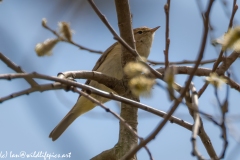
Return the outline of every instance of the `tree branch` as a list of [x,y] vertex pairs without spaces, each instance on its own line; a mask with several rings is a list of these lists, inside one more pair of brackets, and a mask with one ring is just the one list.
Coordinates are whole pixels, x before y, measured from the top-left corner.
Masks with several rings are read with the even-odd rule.
[[168,60],[169,54],[169,47],[170,43],[169,32],[169,18],[170,4],[171,0],[167,0],[167,2],[164,6],[165,13],[166,17],[166,24],[165,39],[165,48],[164,52],[165,60],[165,69],[167,69],[169,65],[169,58]]
[[203,56],[207,39],[208,32],[209,16],[213,2],[214,2],[214,0],[210,0],[208,6],[208,8],[205,14],[206,20],[205,18],[204,25],[204,33],[202,39],[201,45],[198,56],[196,64],[194,67],[194,68],[186,83],[185,87],[182,92],[178,99],[174,101],[174,104],[169,111],[166,117],[164,117],[164,119],[150,135],[143,141],[138,145],[130,150],[122,159],[127,159],[131,157],[138,151],[155,137],[162,129],[168,120],[177,108],[178,106],[181,102],[186,93],[194,75],[194,74],[198,67],[200,63]]
[[[18,66],[13,62],[5,56],[0,52],[0,58],[7,66],[15,71],[15,72],[20,73],[25,73],[24,70],[22,70],[20,66]],[[32,79],[28,77],[26,77],[25,80],[33,87],[38,85],[38,83]]]
[[[233,5],[231,17],[229,21],[229,26],[227,27],[231,27],[233,22],[233,19],[237,9],[238,9],[238,6],[236,4],[236,0],[234,0]],[[212,72],[216,72],[215,71],[220,63],[221,63],[223,56],[223,52],[224,54],[223,50],[221,50],[219,56],[217,60],[214,64],[213,67]],[[198,93],[198,97],[201,97],[202,93],[205,91],[208,86],[208,83],[205,83],[201,89],[200,89]],[[203,18],[205,18],[204,15]]]
[[[183,60],[181,61],[173,62],[169,62],[169,65],[173,65],[186,64],[194,64],[197,62],[194,60]],[[159,62],[152,60],[148,60],[149,63],[153,65],[165,65],[165,62]],[[215,62],[217,60],[215,59],[211,59],[209,60],[201,61],[200,65],[202,65]]]
[[[205,131],[202,121],[201,116],[200,118],[199,111],[197,101],[197,93],[195,87],[194,88],[192,84],[190,87],[192,91],[192,97],[190,97],[190,93],[186,94],[185,98],[186,102],[186,104],[188,108],[190,115],[194,118],[192,119],[197,120],[198,118],[197,124],[195,121],[195,128],[198,124],[199,125],[198,129],[196,128],[195,129],[193,132],[193,136],[192,140],[193,146],[193,154],[197,155],[199,158],[200,160],[201,158],[203,159],[199,153],[196,147],[196,134],[198,134],[201,139],[201,140],[211,159],[218,159],[218,158],[212,144],[210,139],[206,132]],[[195,106],[195,107],[193,106],[194,104]]]
[[67,79],[71,78],[76,79],[87,79],[97,81],[97,82],[102,84],[106,86],[114,91],[120,95],[123,95],[121,94],[125,93],[125,89],[122,83],[122,81],[110,76],[104,74],[100,72],[94,71],[68,71],[66,72],[62,72],[58,74],[59,79],[60,78]]
[[98,53],[102,54],[104,52],[100,51],[91,49],[83,46],[74,42],[74,41],[64,38],[57,32],[49,27],[45,21],[43,24],[42,22],[42,25],[43,27],[51,32],[56,36],[57,36],[60,41],[64,42],[69,43],[79,48],[79,49],[88,51],[94,53]]
[[[132,49],[136,51],[135,40],[134,40],[132,24],[130,9],[129,2],[128,0],[115,0],[115,3],[118,20],[118,24],[120,33],[120,35],[124,40]],[[116,153],[116,157],[119,159],[122,157],[132,148],[138,143],[137,139],[138,138],[126,130],[126,126],[125,128],[122,123],[120,123],[119,138],[118,142],[115,148]],[[134,108],[129,105],[122,103],[121,106],[121,115],[137,132],[138,116],[138,112],[137,108]],[[136,58],[140,56],[138,56],[134,55],[123,46],[122,47],[122,52],[121,56],[122,68],[124,68],[126,64],[132,61],[136,61]],[[127,90],[125,94],[123,96],[125,97],[139,102],[139,97],[133,95],[130,90],[128,86],[128,80],[129,80],[125,74],[124,73],[122,81],[123,81]],[[136,154],[131,157],[129,157],[129,160],[137,160]]]
[[[176,71],[176,74],[188,74],[190,75],[192,73],[193,69],[193,67],[185,66],[172,66],[170,67],[174,67]],[[212,73],[212,70],[207,68],[198,68],[195,73],[195,76],[209,76],[210,73]],[[232,88],[240,92],[240,84],[239,84],[233,80],[226,76],[223,76],[223,78],[227,79],[227,84]],[[160,73],[164,73],[165,72],[165,68],[161,68],[157,69]],[[221,75],[222,71],[222,68],[221,70],[220,68],[216,70],[216,73],[219,75]]]

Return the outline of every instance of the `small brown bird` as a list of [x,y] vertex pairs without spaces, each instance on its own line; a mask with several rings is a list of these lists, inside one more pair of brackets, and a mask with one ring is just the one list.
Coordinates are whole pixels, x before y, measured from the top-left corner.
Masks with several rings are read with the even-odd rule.
[[[121,44],[118,42],[116,42],[107,49],[102,55],[97,62],[94,68],[93,67],[93,71],[96,71],[101,72],[109,76],[111,76],[118,79],[121,79],[123,75],[123,71],[121,63]],[[57,126],[52,131],[49,136],[54,141],[60,137],[61,135],[67,128],[76,118],[94,108],[96,105],[86,98],[82,96],[80,96],[77,101],[75,105],[73,107]],[[155,32],[160,26],[153,28],[143,27],[137,28],[133,30],[134,36],[136,43],[136,48],[140,56],[147,58],[149,55],[152,44],[154,38],[154,34]],[[106,86],[95,81],[86,80],[86,84],[104,91],[111,92],[112,90],[107,87]],[[92,94],[90,95],[96,99],[97,99],[103,103],[104,103],[110,100],[106,98],[96,95]]]

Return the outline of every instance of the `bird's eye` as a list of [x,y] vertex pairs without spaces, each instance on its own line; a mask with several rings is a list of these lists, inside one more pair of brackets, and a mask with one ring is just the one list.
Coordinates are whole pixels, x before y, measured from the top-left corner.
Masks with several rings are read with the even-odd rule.
[[141,34],[143,33],[143,31],[139,31],[136,33]]

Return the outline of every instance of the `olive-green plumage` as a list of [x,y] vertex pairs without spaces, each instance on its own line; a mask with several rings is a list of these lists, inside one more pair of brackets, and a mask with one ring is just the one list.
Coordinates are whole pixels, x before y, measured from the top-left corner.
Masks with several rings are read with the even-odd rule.
[[[121,63],[121,47],[120,43],[116,42],[106,50],[102,56],[100,57],[92,71],[96,71],[101,72],[109,76],[111,76],[118,79],[122,79],[123,71]],[[49,136],[54,141],[60,137],[61,135],[67,128],[76,118],[94,108],[96,105],[86,98],[82,96],[80,96],[77,101],[75,105],[73,107],[57,126],[52,131]],[[154,35],[154,33],[159,27],[154,28],[152,29],[145,27],[140,27],[142,28],[138,28],[134,29],[134,35],[136,43],[136,48],[139,54],[144,57],[147,58],[150,52],[151,47]],[[112,90],[101,84],[95,81],[89,81],[89,79],[86,83],[96,88],[106,91],[110,92]],[[107,102],[109,100],[108,99],[101,97],[97,95],[92,94],[90,95],[96,99],[97,99],[103,103]]]

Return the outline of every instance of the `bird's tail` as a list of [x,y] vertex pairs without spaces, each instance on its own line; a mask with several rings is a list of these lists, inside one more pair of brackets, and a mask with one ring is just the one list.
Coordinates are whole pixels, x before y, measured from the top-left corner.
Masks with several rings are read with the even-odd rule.
[[54,141],[60,137],[61,135],[75,119],[84,113],[90,110],[95,107],[95,104],[94,104],[87,99],[83,97],[80,97],[77,102],[74,106],[68,113],[61,121],[52,131],[49,136],[50,139],[51,137],[53,141]]

